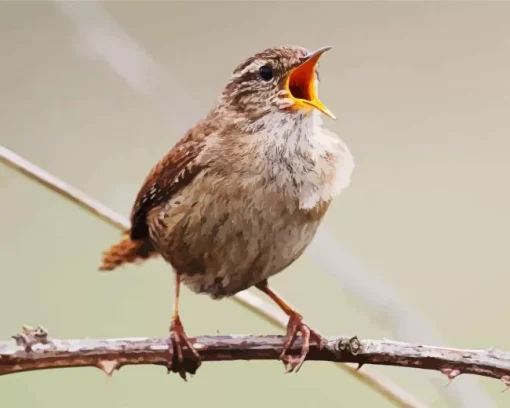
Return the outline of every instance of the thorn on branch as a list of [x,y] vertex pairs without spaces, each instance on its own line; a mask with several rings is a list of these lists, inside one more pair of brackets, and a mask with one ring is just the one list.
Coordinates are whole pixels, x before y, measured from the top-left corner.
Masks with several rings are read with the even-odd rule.
[[501,391],[503,392],[505,392],[509,389],[510,385],[510,375],[505,375],[501,377],[501,381],[504,383],[505,387],[505,389]]
[[455,378],[461,374],[461,371],[458,369],[447,368],[443,368],[439,371],[445,375],[446,375],[449,381],[447,385],[451,384],[451,383]]
[[48,331],[41,326],[34,328],[25,324],[22,328],[22,332],[12,336],[18,346],[24,346],[26,352],[32,352],[32,346],[38,344],[49,344]]
[[105,372],[108,377],[111,377],[114,371],[119,369],[120,365],[118,361],[116,360],[100,360],[98,364],[98,368]]

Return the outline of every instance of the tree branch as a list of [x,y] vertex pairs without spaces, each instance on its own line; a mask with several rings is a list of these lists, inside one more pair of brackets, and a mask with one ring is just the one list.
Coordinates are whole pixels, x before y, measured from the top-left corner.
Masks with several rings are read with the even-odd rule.
[[[46,331],[40,327],[36,329],[24,328],[24,333],[13,336],[13,340],[0,342],[0,375],[43,369],[90,366],[99,368],[109,375],[126,365],[160,365],[165,366],[169,357],[167,340],[159,338],[89,339],[56,340],[48,338]],[[506,386],[510,386],[510,353],[493,349],[485,350],[467,350],[418,345],[387,340],[361,340],[356,337],[340,337],[330,338],[322,349],[312,344],[306,360],[354,363],[359,365],[370,364],[416,368],[439,371],[452,380],[461,374],[472,374],[500,379]],[[200,336],[192,339],[195,348],[200,354],[202,361],[267,360],[278,360],[283,344],[283,336],[230,336]],[[301,341],[297,341],[292,351],[298,354]]]

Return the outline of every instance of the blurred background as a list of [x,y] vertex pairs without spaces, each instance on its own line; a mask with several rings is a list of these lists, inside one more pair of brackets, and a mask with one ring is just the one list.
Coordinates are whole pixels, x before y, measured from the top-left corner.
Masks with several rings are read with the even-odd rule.
[[[250,55],[272,45],[297,44],[312,49],[326,45],[335,47],[321,59],[321,98],[339,119],[324,122],[349,145],[357,164],[350,188],[335,200],[316,239],[303,257],[271,282],[278,291],[304,314],[308,323],[325,335],[345,334],[466,348],[510,348],[508,317],[510,198],[508,175],[510,171],[510,3],[500,2],[141,2],[32,2],[0,2],[0,143],[127,216],[137,191],[150,168],[214,103],[235,66]],[[0,339],[7,339],[25,324],[45,326],[55,338],[166,336],[174,293],[170,268],[160,259],[105,275],[96,271],[103,250],[120,237],[118,231],[2,164],[0,168],[0,244],[2,291],[0,298]],[[95,368],[44,371],[5,376],[0,379],[0,405],[12,407],[76,407],[202,406],[215,407],[306,406],[389,407],[393,405],[360,381],[329,363],[307,363],[298,375],[284,375],[280,362],[206,363],[188,383],[156,366],[125,367],[109,381]],[[399,368],[365,367],[361,370],[384,376],[431,407],[510,407],[510,395],[500,381],[461,376],[451,384],[439,373]],[[185,290],[182,297],[182,317],[189,335],[284,333],[230,300],[216,302]]]

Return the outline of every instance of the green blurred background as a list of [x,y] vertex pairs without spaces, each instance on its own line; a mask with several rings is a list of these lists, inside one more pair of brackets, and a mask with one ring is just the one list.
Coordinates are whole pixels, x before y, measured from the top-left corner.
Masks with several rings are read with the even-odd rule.
[[[0,2],[0,142],[127,216],[136,193],[148,170],[214,102],[235,66],[251,54],[273,45],[298,44],[311,49],[328,44],[334,47],[321,61],[321,98],[339,119],[325,124],[343,137],[351,149],[357,164],[350,188],[334,202],[312,249],[286,271],[273,279],[273,284],[323,335],[354,334],[365,337],[441,343],[453,347],[510,349],[508,314],[510,199],[508,176],[510,169],[510,4],[493,2],[336,2]],[[1,257],[0,338],[7,339],[25,324],[44,325],[55,338],[150,336],[166,336],[173,295],[172,274],[160,259],[107,275],[96,272],[102,251],[118,238],[119,232],[2,164],[0,171],[1,212],[0,253]],[[276,362],[207,363],[187,384],[157,367],[125,367],[110,380],[94,368],[45,371],[6,376],[0,379],[0,405],[4,407],[102,407],[179,406],[238,407],[308,406],[387,407],[391,404],[361,382],[328,363],[309,363],[296,375],[283,375],[283,366]],[[505,385],[495,380],[459,377],[451,386],[442,374],[387,367],[363,367],[394,381],[431,407],[510,407],[510,394],[501,392]],[[183,291],[181,314],[189,335],[224,333],[283,333],[228,299],[218,302]]]

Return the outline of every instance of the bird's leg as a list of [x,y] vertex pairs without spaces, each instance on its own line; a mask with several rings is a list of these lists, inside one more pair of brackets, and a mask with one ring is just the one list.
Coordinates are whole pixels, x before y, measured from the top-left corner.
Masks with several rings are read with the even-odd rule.
[[[167,367],[169,371],[178,372],[182,379],[186,380],[186,372],[194,375],[201,363],[200,357],[185,333],[179,314],[180,277],[178,274],[175,274],[175,296],[173,310],[173,314],[170,326],[169,347],[170,358]],[[192,356],[185,364],[184,360],[183,345],[191,352]]]
[[[260,290],[267,294],[289,317],[285,339],[282,352],[280,358],[285,364],[287,372],[298,372],[302,365],[309,351],[310,345],[310,340],[316,341],[321,349],[323,347],[325,340],[322,336],[303,323],[303,317],[268,286],[267,280],[265,280],[255,286]],[[298,333],[301,333],[302,339],[302,347],[299,356],[291,355],[289,352],[297,337]]]

